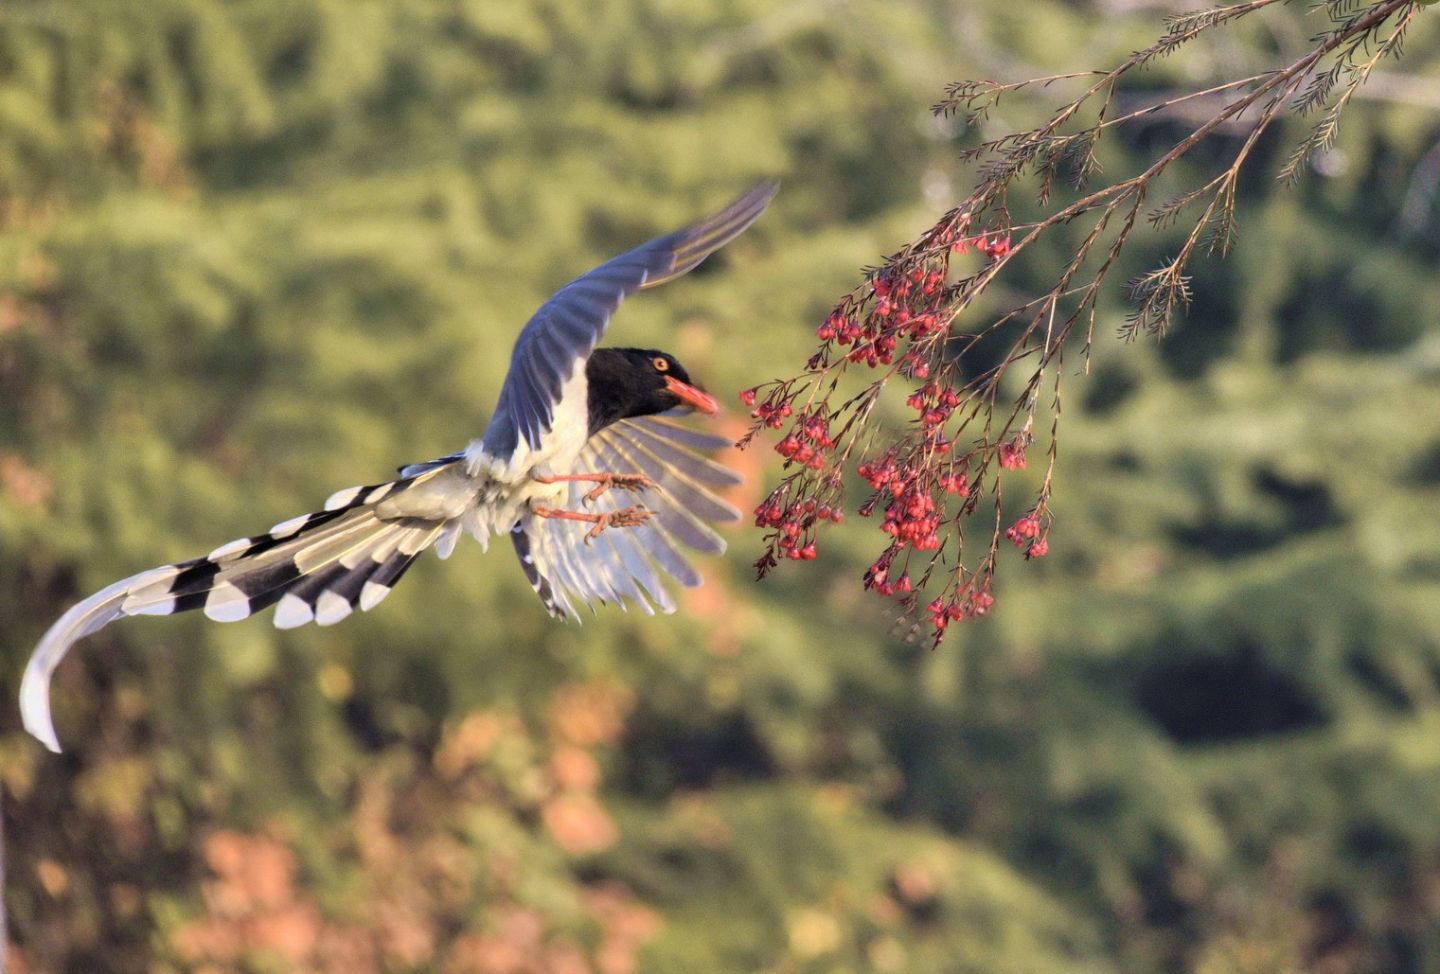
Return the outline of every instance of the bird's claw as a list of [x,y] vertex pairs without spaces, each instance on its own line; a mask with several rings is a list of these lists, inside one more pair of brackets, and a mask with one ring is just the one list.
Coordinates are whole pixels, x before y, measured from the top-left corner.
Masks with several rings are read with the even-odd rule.
[[639,526],[647,522],[652,517],[652,512],[640,505],[634,505],[597,515],[595,526],[584,535],[587,546],[608,527],[622,528]]
[[592,502],[612,487],[632,492],[653,489],[656,485],[650,478],[642,474],[624,474],[606,473],[597,475],[597,485],[585,494],[583,500],[588,503]]

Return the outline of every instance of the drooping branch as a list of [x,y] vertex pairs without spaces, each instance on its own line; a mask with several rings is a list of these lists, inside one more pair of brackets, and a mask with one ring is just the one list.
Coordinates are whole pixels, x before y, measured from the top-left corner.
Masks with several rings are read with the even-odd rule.
[[[1053,474],[1057,463],[1063,355],[1075,340],[1087,369],[1102,289],[1141,222],[1152,228],[1171,227],[1188,213],[1194,218],[1176,253],[1125,285],[1131,308],[1120,329],[1122,337],[1160,336],[1193,298],[1188,265],[1202,251],[1225,256],[1235,245],[1237,186],[1261,137],[1282,117],[1320,111],[1320,117],[1291,153],[1279,176],[1291,182],[1333,141],[1341,115],[1381,62],[1401,56],[1403,36],[1421,7],[1418,0],[1327,0],[1319,6],[1331,23],[1307,52],[1284,66],[1118,112],[1120,86],[1129,76],[1195,40],[1288,0],[1253,0],[1171,17],[1161,38],[1109,71],[1064,74],[1016,82],[975,81],[952,84],[933,111],[981,121],[1000,98],[1085,80],[1085,87],[1035,128],[990,139],[962,154],[978,167],[974,191],[842,297],[817,332],[820,345],[798,373],[744,391],[755,421],[742,446],[766,429],[784,431],[774,448],[785,458],[784,477],[756,509],[756,524],[766,531],[757,570],[762,577],[783,559],[813,560],[822,527],[843,519],[843,479],[850,466],[873,491],[857,513],[879,519],[889,542],[864,575],[865,587],[894,599],[939,641],[951,621],[985,614],[994,602],[993,579],[1003,540],[1033,559],[1049,552]],[[1101,172],[1096,152],[1105,136],[1149,116],[1194,105],[1215,106],[1139,173],[1088,188]],[[1005,270],[1061,227],[1089,221],[1046,293],[973,325],[972,310]],[[1149,199],[1163,174],[1222,129],[1246,134],[1227,164],[1200,185],[1156,204]],[[1049,412],[1046,472],[1035,496],[1017,520],[1005,526],[1007,472],[1025,467],[1043,412]],[[884,429],[875,421],[882,393],[894,379],[906,384],[913,421],[898,429]],[[1012,219],[1009,199],[1023,185],[1031,190],[1040,214],[1025,223]],[[973,350],[999,342],[999,363],[966,376]],[[977,552],[966,552],[966,528],[983,524],[988,534]],[[870,370],[858,391],[844,392],[841,384]],[[968,253],[984,256],[978,267],[963,263]],[[1020,393],[1002,401],[1006,387]]]

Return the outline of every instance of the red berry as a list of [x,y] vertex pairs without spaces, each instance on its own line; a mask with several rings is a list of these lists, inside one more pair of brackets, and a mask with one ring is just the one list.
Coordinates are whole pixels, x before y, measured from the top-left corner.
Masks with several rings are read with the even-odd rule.
[[997,234],[994,239],[987,242],[982,242],[981,246],[987,256],[993,259],[997,259],[1009,253],[1011,245],[1010,237],[1006,236],[1002,238]]
[[1025,447],[1020,437],[1016,438],[1001,445],[999,451],[999,462],[1001,467],[1005,469],[1024,469],[1027,464],[1025,453]]

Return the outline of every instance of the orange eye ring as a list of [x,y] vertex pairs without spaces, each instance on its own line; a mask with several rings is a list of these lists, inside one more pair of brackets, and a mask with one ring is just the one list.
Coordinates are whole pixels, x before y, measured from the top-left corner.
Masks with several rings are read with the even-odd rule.
[[663,373],[668,372],[670,367],[668,360],[663,357],[658,356],[652,359],[652,364],[656,371]]

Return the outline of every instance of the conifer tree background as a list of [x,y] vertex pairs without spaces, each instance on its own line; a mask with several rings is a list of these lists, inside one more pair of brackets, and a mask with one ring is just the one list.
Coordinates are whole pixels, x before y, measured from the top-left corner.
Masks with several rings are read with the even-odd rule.
[[[504,551],[424,560],[380,611],[324,631],[275,632],[265,618],[225,627],[190,618],[128,620],[83,643],[57,675],[58,759],[23,734],[12,703],[0,709],[0,757],[13,971],[388,971],[1426,971],[1440,959],[1440,323],[1440,126],[1434,9],[1417,16],[1403,70],[1371,86],[1297,190],[1271,185],[1289,147],[1279,132],[1241,192],[1240,242],[1229,260],[1195,264],[1195,305],[1160,345],[1120,343],[1124,293],[1108,295],[1091,378],[1071,384],[1049,558],[1006,576],[998,613],[931,650],[890,637],[884,605],[857,594],[873,531],[835,530],[825,560],[753,586],[754,532],[742,528],[676,617],[608,613],[580,627],[551,623]],[[1004,4],[622,0],[551,3],[11,0],[0,12],[0,700],[13,700],[24,659],[44,628],[74,600],[125,574],[192,555],[316,506],[332,490],[459,447],[483,428],[519,325],[553,288],[620,248],[682,223],[762,176],[786,179],[772,213],[691,279],[628,303],[611,340],[670,348],[745,421],[734,393],[805,359],[820,321],[861,272],[965,195],[960,149],[1044,118],[1043,98],[1007,98],[977,132],[929,115],[947,81],[1103,68],[1153,39],[1160,10],[1117,0]],[[1313,28],[1302,4],[1157,65],[1123,93],[1137,105],[1303,49]],[[1063,238],[1029,255],[1008,285],[1043,292],[1067,257]],[[1163,115],[1123,131],[1111,151],[1143,154],[1178,122]],[[750,479],[736,503],[753,507],[776,471],[754,450],[729,457]],[[1117,279],[1156,264],[1161,238]],[[1246,133],[1217,134],[1217,157]]]

